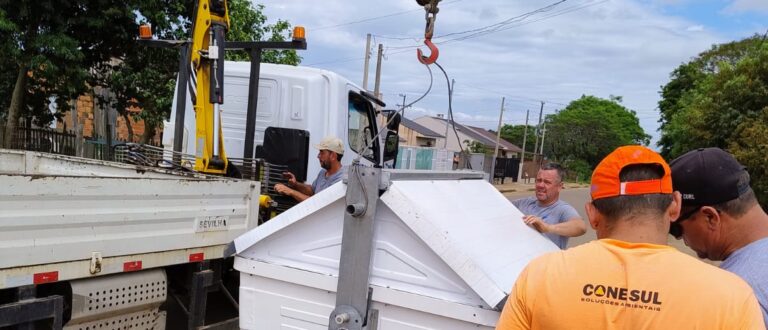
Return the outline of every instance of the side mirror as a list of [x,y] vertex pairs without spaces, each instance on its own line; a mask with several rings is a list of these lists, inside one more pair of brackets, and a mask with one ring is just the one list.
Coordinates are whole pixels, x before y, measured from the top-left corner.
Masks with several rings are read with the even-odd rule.
[[396,162],[399,146],[399,136],[397,132],[389,131],[386,136],[384,146],[383,160],[385,164],[386,163],[392,160],[391,168],[395,168]]
[[393,111],[388,113],[387,118],[387,129],[391,131],[398,132],[399,127],[401,122],[401,116],[397,111]]

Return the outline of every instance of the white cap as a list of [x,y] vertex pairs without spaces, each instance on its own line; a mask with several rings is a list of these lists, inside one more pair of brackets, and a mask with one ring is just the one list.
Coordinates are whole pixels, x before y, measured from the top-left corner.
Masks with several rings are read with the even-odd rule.
[[338,138],[332,136],[328,136],[323,139],[319,144],[315,145],[315,148],[322,150],[328,150],[336,153],[343,156],[344,150],[344,146],[342,141]]

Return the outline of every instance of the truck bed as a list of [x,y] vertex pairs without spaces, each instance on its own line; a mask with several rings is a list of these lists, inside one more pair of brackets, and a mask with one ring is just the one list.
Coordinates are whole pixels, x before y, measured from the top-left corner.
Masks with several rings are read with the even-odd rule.
[[[228,243],[241,234],[256,226],[259,187],[256,182],[206,176],[178,176],[166,171],[142,168],[130,165],[31,152],[0,149],[0,265],[0,289],[44,281],[71,279],[222,257],[221,252]],[[81,175],[63,175],[73,173]]]

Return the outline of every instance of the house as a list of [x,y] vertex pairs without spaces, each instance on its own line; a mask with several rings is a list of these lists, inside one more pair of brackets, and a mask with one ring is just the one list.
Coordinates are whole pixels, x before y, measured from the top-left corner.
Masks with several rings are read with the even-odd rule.
[[399,135],[401,139],[401,145],[407,146],[430,147],[439,147],[443,145],[445,136],[427,128],[412,120],[402,117],[399,129]]
[[[499,138],[499,157],[504,158],[512,158],[513,155],[518,154],[522,152],[522,148],[519,147],[507,141],[502,138]],[[479,127],[469,126],[464,126],[468,128],[488,139],[494,143],[489,147],[490,151],[494,149],[497,138],[497,133]],[[502,156],[503,153],[506,156]]]
[[[134,108],[128,109],[128,116],[120,116],[115,110],[100,104],[95,100],[93,95],[89,94],[85,94],[78,97],[73,103],[74,107],[63,116],[62,120],[55,123],[57,130],[65,132],[70,131],[81,131],[83,137],[94,139],[99,138],[103,139],[106,132],[106,123],[112,127],[113,140],[129,141],[129,130],[125,117],[127,117],[133,134],[133,142],[138,142],[145,131],[144,121],[133,116],[142,110],[138,108]],[[151,144],[160,144],[162,133],[162,127],[159,127],[150,139]]]
[[[478,142],[485,146],[487,150],[493,151],[496,146],[496,134],[481,128],[464,125],[454,122],[455,125],[450,125],[450,122],[442,116],[434,117],[428,116],[424,116],[413,120],[418,124],[427,128],[433,131],[445,131],[448,126],[448,133],[445,139],[445,148],[455,152],[460,152],[462,148],[466,149],[467,145],[463,141]],[[522,152],[521,148],[502,139],[499,139],[499,149],[498,158],[514,158],[518,154]],[[455,133],[451,127],[455,126]],[[461,149],[458,142],[461,141]],[[458,135],[458,140],[455,136]],[[442,148],[442,145],[437,146]]]

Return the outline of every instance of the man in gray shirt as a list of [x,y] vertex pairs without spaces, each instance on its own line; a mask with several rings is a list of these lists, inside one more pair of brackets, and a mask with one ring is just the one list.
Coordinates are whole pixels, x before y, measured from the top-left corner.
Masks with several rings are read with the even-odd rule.
[[750,186],[750,177],[746,169],[730,154],[718,148],[703,148],[688,152],[670,163],[674,189],[682,193],[682,207],[680,215],[670,228],[670,232],[676,239],[681,239],[702,258],[721,261],[720,267],[736,274],[749,283],[754,291],[762,310],[764,320],[768,325],[768,216],[758,203],[754,193]]
[[561,249],[566,249],[569,237],[575,237],[583,235],[586,231],[586,224],[575,209],[567,203],[559,199],[560,192],[563,188],[564,169],[559,164],[549,163],[542,166],[539,170],[536,177],[535,196],[519,199],[512,202],[524,215],[522,220],[551,240]]
[[282,173],[288,180],[288,184],[281,184],[279,183],[274,186],[275,191],[281,194],[289,196],[298,201],[302,201],[334,184],[342,179],[343,173],[343,167],[340,162],[344,152],[344,146],[341,140],[335,137],[326,137],[321,143],[315,146],[319,151],[317,157],[322,168],[311,185],[303,183],[297,182],[294,174],[289,172]]

